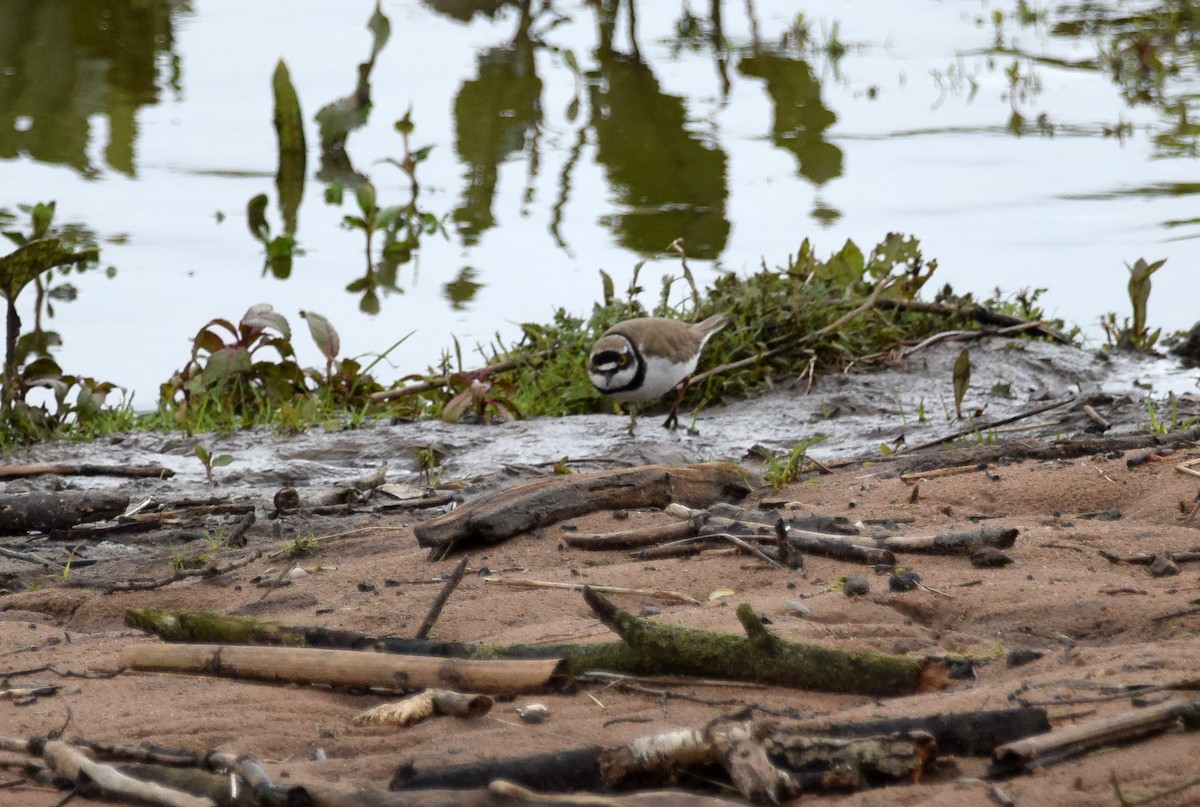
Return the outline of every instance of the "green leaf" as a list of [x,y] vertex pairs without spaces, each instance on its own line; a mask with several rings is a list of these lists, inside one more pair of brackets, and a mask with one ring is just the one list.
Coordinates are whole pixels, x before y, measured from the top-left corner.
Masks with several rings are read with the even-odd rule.
[[25,286],[40,274],[57,266],[86,263],[98,260],[100,251],[95,247],[88,247],[77,252],[65,247],[58,238],[45,238],[31,241],[8,254],[0,257],[0,294],[10,300],[15,300]]
[[369,290],[364,295],[360,303],[360,310],[368,314],[378,314],[380,310],[380,302],[377,293],[373,290]]
[[737,593],[734,589],[726,587],[720,587],[710,592],[708,596],[708,601],[715,601],[715,600],[733,596]]
[[412,153],[412,159],[414,163],[419,163],[427,159],[434,147],[432,144],[421,148]]
[[212,458],[211,463],[211,467],[223,467],[229,465],[234,461],[234,456],[227,454],[222,454]]
[[365,218],[369,221],[378,211],[376,200],[376,192],[374,187],[371,183],[367,182],[355,189],[356,199],[360,209],[363,213]]
[[334,359],[340,351],[340,340],[337,332],[327,318],[315,312],[302,310],[299,315],[307,321],[312,338],[324,356],[329,360]]
[[368,28],[374,36],[373,55],[378,53],[385,45],[389,39],[391,31],[390,22],[387,16],[382,13],[379,3],[377,2],[374,12],[368,22]]
[[248,309],[240,323],[240,328],[244,335],[250,331],[261,331],[272,327],[285,338],[290,340],[291,336],[290,327],[285,317],[274,310],[270,304],[256,304]]
[[33,208],[31,213],[32,223],[32,239],[36,240],[45,237],[49,232],[54,216],[56,208],[56,201],[48,203],[37,203]]
[[611,276],[605,270],[599,270],[601,275],[603,291],[603,302],[605,307],[613,305],[615,298],[615,285]]
[[211,354],[201,375],[202,382],[209,388],[220,385],[239,374],[249,372],[252,366],[249,351],[240,347],[228,347]]
[[195,455],[207,466],[209,463],[211,455],[209,451],[204,446],[196,445],[194,449]]
[[953,389],[956,413],[957,418],[962,419],[962,403],[969,385],[971,371],[969,349],[963,349],[955,361],[953,369]]
[[265,215],[268,204],[268,198],[266,194],[258,194],[250,199],[247,206],[247,223],[250,231],[253,236],[265,242],[269,236],[270,228]]
[[414,129],[414,125],[411,119],[412,111],[411,104],[402,119],[396,121],[394,125],[397,132],[403,135],[410,135]]

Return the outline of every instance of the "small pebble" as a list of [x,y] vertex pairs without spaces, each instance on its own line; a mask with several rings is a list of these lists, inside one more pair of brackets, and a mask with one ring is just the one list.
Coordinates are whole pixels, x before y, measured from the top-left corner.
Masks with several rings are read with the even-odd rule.
[[653,605],[648,605],[643,607],[639,613],[640,617],[649,617],[661,614],[661,608]]
[[536,724],[544,722],[549,717],[549,709],[544,704],[537,703],[516,707],[516,711],[521,720],[528,724]]
[[786,601],[785,606],[789,611],[802,615],[807,615],[811,614],[811,608],[802,602],[794,599],[790,599]]
[[288,573],[288,577],[293,580],[297,580],[306,577],[309,573],[300,566],[296,564]]
[[852,575],[847,578],[843,588],[843,592],[846,596],[851,597],[860,596],[868,594],[870,590],[870,584],[868,579],[862,576]]
[[979,568],[993,568],[1006,566],[1013,563],[1013,559],[1005,553],[993,547],[983,547],[972,553],[970,560],[972,565]]
[[1149,573],[1155,577],[1161,577],[1172,576],[1180,574],[1179,566],[1169,558],[1162,555],[1155,555],[1148,568]]
[[921,579],[921,575],[914,570],[905,570],[889,576],[889,590],[896,592],[901,592],[910,591],[916,589]]
[[1038,651],[1025,647],[1014,647],[1006,654],[1006,663],[1009,668],[1021,666],[1040,659],[1044,654]]
[[364,593],[371,592],[376,590],[376,586],[374,584],[367,581],[360,581],[357,585],[358,591]]

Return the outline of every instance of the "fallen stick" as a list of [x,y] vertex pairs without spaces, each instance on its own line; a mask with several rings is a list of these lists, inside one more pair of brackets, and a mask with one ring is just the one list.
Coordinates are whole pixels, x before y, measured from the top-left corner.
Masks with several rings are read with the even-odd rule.
[[562,536],[564,543],[575,548],[595,550],[631,548],[657,544],[661,542],[692,536],[697,528],[686,520],[667,523],[599,534],[575,534],[567,533]]
[[60,571],[65,568],[65,564],[40,557],[31,553],[26,553],[0,547],[0,556],[6,557],[11,559],[33,564]]
[[164,479],[173,477],[175,472],[168,468],[156,465],[106,465],[70,463],[13,465],[0,467],[0,479],[23,478],[46,475],[73,476],[115,476],[131,478],[160,478]]
[[1030,324],[1036,325],[1033,329],[1040,335],[1066,345],[1074,344],[1066,336],[1037,321],[1023,320],[1017,317],[990,309],[978,304],[961,306],[917,300],[898,298],[884,298],[877,303],[880,309],[894,309],[950,316],[970,317],[984,325],[992,325],[1002,327],[1009,327]]
[[999,746],[993,751],[993,763],[989,772],[990,777],[1001,777],[1055,763],[1079,755],[1099,746],[1130,741],[1167,730],[1184,720],[1185,725],[1194,728],[1200,720],[1200,700],[1187,701],[1173,701],[1090,721]]
[[244,557],[235,559],[222,564],[212,565],[200,569],[178,570],[169,575],[157,579],[123,581],[102,586],[108,594],[120,591],[142,591],[158,589],[190,577],[215,577],[243,567],[248,565],[262,556],[262,549],[256,549]]
[[1004,549],[1013,546],[1020,530],[1015,528],[984,527],[977,530],[947,533],[928,536],[892,536],[875,540],[879,547],[900,552],[925,552],[937,554],[949,554],[970,553],[982,547],[989,547]]
[[652,589],[639,589],[577,583],[568,583],[489,576],[483,578],[486,583],[516,587],[555,589],[581,591],[586,588],[606,594],[629,594],[695,605],[701,604],[698,600],[682,593],[671,591]]
[[[456,376],[464,378],[469,382],[473,379],[482,379],[495,374],[511,370],[532,362],[553,356],[558,348],[551,348],[528,355],[506,360]],[[452,380],[450,376],[438,376],[397,389],[385,390],[373,393],[368,396],[372,401],[384,402],[419,393],[440,389],[450,384]]]
[[[895,557],[890,550],[876,545],[876,540],[862,536],[841,534],[829,534],[793,528],[786,524],[788,541],[796,548],[813,554],[867,564],[895,564]],[[703,523],[699,534],[704,535],[707,530],[723,532],[740,529],[751,535],[767,540],[776,540],[776,532],[773,526],[758,522],[746,523],[735,519],[709,515],[706,511],[691,509],[678,504],[673,504],[664,509],[669,515]],[[647,552],[637,557],[651,558],[651,553]]]
[[469,558],[465,555],[460,561],[442,588],[432,604],[429,611],[414,636],[417,639],[425,639],[428,635],[445,605],[449,597],[462,580],[468,564]]
[[396,691],[451,685],[480,692],[525,692],[541,690],[560,678],[564,664],[562,659],[525,660],[469,660],[398,655],[342,650],[224,645],[133,645],[125,648],[120,655],[120,665],[128,669],[145,672],[178,672],[270,681],[365,687]]
[[986,464],[970,464],[959,466],[936,469],[928,471],[901,474],[899,478],[906,483],[911,483],[948,476],[970,473],[986,470]]
[[707,463],[689,466],[652,465],[629,469],[550,477],[515,486],[485,498],[469,502],[446,514],[416,525],[414,531],[419,545],[432,548],[431,556],[439,558],[453,550],[457,544],[470,541],[498,542],[533,529],[598,510],[629,509],[643,507],[665,507],[674,500],[701,507],[721,499],[740,499],[751,491],[752,481],[747,471],[731,463]]
[[893,456],[908,454],[954,441],[965,436],[978,433],[1034,416],[1038,414],[1072,404],[1076,399],[1074,395],[1060,400],[1039,405],[1012,416],[996,420],[973,424],[948,435],[912,445],[903,446],[893,452]]

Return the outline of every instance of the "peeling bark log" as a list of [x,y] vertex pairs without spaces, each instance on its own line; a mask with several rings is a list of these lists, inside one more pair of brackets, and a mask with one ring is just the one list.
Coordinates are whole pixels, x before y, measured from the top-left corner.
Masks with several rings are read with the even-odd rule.
[[1017,708],[955,713],[939,713],[926,716],[891,718],[851,722],[838,722],[827,719],[788,721],[769,720],[755,722],[764,725],[775,723],[789,723],[793,732],[836,737],[856,737],[917,731],[923,731],[933,736],[940,752],[970,756],[989,756],[997,746],[1051,730],[1046,711],[1042,708],[1021,707]]
[[367,687],[394,691],[449,686],[483,692],[525,692],[543,689],[561,678],[563,663],[560,659],[528,660],[477,660],[443,659],[352,651],[220,645],[138,645],[126,647],[120,655],[120,666],[134,670],[152,672],[179,672],[272,681]]
[[666,507],[671,501],[680,501],[691,506],[702,507],[718,500],[739,499],[750,492],[752,484],[749,472],[730,463],[708,463],[694,466],[652,466],[567,476],[555,476],[515,486],[485,498],[470,502],[444,515],[417,525],[414,530],[419,546],[436,548],[435,556],[442,557],[461,543],[474,541],[497,542],[533,529],[598,510],[649,507]]
[[1000,777],[1059,762],[1081,754],[1101,745],[1129,742],[1146,736],[1160,733],[1178,724],[1181,719],[1187,724],[1193,726],[1200,722],[1200,700],[1187,701],[1174,701],[1085,722],[1000,746],[995,749],[989,776]]
[[936,744],[931,736],[923,732],[849,739],[816,737],[779,732],[763,736],[746,731],[743,724],[710,730],[710,738],[734,784],[743,796],[758,804],[777,804],[794,798],[806,791],[828,792],[857,790],[899,780],[918,781],[926,765],[936,754]]
[[0,533],[24,532],[33,530],[42,531],[68,528],[80,523],[110,519],[122,514],[128,506],[129,500],[128,496],[106,491],[60,491],[52,493],[34,493],[0,494]]

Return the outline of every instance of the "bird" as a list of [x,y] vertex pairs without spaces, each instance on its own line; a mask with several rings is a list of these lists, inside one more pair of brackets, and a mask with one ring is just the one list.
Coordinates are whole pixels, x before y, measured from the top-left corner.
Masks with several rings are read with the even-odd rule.
[[596,389],[619,402],[632,404],[629,434],[633,434],[636,423],[637,403],[661,397],[689,377],[694,370],[706,342],[730,321],[725,314],[718,314],[694,324],[661,317],[650,317],[630,319],[616,324],[603,333],[591,350],[588,371],[589,378]]

